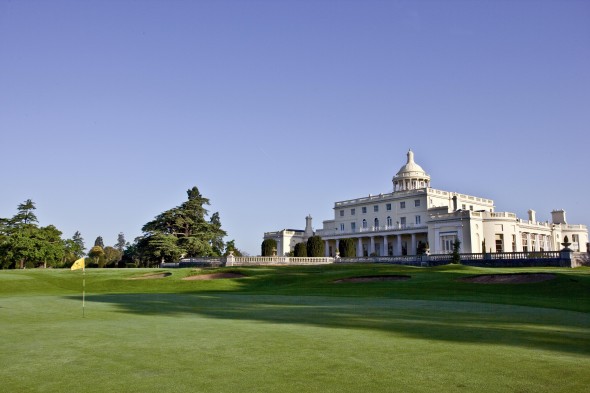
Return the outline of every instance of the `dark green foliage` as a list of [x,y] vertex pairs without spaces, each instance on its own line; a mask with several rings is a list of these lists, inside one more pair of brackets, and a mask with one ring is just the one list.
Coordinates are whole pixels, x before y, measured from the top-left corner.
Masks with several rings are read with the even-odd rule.
[[307,257],[307,244],[303,242],[299,243],[297,243],[294,248],[293,256],[296,257]]
[[340,257],[344,258],[355,257],[356,257],[356,250],[355,243],[354,239],[350,238],[345,238],[347,239],[341,239],[339,243],[339,247]]
[[452,257],[451,263],[458,264],[462,263],[461,262],[459,251],[460,251],[460,246],[461,242],[457,239],[453,244],[453,248]]
[[62,233],[52,225],[40,228],[37,224],[37,218],[33,211],[36,209],[34,203],[29,199],[18,206],[18,213],[10,219],[0,219],[0,268],[45,267],[62,267],[66,261],[68,253],[68,243],[61,238]]
[[116,267],[121,259],[122,257],[122,252],[120,252],[117,248],[109,246],[108,246],[104,248],[105,264],[105,266],[112,267]]
[[114,248],[117,249],[122,255],[127,245],[124,234],[122,232],[118,234],[118,237],[116,245],[115,244]]
[[103,248],[97,245],[96,245],[91,248],[91,249],[88,254],[88,255],[92,260],[93,264],[99,267],[104,267],[106,263],[105,254]]
[[95,241],[94,246],[98,246],[104,249],[104,244],[102,236],[98,236]]
[[209,221],[207,218],[208,212],[204,206],[209,204],[209,200],[201,195],[197,187],[193,187],[187,191],[188,200],[178,206],[159,214],[151,221],[145,224],[142,229],[144,235],[136,239],[135,247],[127,247],[124,257],[125,261],[134,260],[136,265],[143,266],[152,266],[161,262],[177,261],[181,256],[189,257],[204,256],[220,256],[224,251],[224,244],[223,239],[226,235],[225,231],[221,229],[221,224],[219,213],[214,213]]
[[324,257],[325,255],[325,250],[324,243],[321,237],[319,236],[313,236],[308,239],[307,244],[307,255],[310,257]]
[[242,252],[238,249],[236,248],[235,244],[235,240],[230,240],[232,241],[228,241],[225,246],[225,251],[223,255],[224,256],[228,256],[230,253],[230,251],[233,252],[233,256],[240,257],[238,256],[242,256]]
[[417,246],[417,255],[424,255],[426,252],[428,248],[428,243],[424,243],[421,241],[420,240]]
[[264,256],[272,256],[276,255],[277,249],[277,244],[276,240],[272,239],[266,239],[262,242],[261,247],[261,255]]

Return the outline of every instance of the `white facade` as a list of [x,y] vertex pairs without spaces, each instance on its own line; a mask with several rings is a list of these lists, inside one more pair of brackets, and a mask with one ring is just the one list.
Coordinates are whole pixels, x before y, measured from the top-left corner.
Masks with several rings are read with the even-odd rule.
[[[561,244],[567,235],[572,251],[587,251],[588,233],[586,225],[570,225],[566,223],[565,210],[552,211],[552,222],[537,222],[534,210],[529,212],[527,219],[518,219],[514,213],[504,212],[495,212],[493,200],[430,188],[430,177],[414,160],[414,152],[408,151],[406,163],[393,178],[393,192],[336,202],[334,206],[334,218],[323,222],[323,229],[316,232],[326,243],[326,256],[334,256],[339,245],[339,240],[345,238],[355,238],[357,256],[386,256],[413,255],[428,250],[432,254],[450,253],[456,239],[461,242],[460,253],[482,253],[484,245],[486,252],[533,251],[555,251],[564,248]],[[282,248],[283,256],[291,249]]]
[[308,215],[306,218],[306,230],[286,229],[273,232],[264,232],[264,239],[274,239],[277,243],[277,251],[276,256],[288,256],[290,252],[294,250],[296,243],[306,242],[309,237],[313,236],[312,223],[312,218]]

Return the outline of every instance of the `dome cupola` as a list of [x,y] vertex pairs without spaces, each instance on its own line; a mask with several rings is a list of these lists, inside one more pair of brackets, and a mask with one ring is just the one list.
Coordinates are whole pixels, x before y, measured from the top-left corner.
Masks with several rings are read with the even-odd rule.
[[394,192],[425,188],[430,187],[430,176],[423,170],[421,166],[415,163],[414,158],[414,154],[410,149],[407,154],[407,163],[403,166],[400,169],[392,179],[394,188]]

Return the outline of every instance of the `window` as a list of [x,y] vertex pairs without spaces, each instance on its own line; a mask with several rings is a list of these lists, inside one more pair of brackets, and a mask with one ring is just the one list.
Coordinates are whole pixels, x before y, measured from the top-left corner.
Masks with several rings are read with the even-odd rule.
[[415,207],[420,207],[421,201],[418,199],[414,201],[415,203]]
[[400,217],[400,223],[402,227],[406,225],[406,217]]
[[362,224],[362,228],[366,229],[367,227],[367,223],[366,219],[363,219]]
[[421,221],[421,216],[417,215],[416,217],[415,215],[415,221],[416,225],[420,225]]
[[516,241],[516,236],[514,233],[512,236],[512,251],[515,252],[516,252],[517,248]]
[[451,253],[453,250],[453,246],[456,240],[457,240],[457,236],[455,233],[451,233],[447,232],[447,234],[441,235],[440,238],[441,244],[441,248],[443,253]]
[[355,232],[356,230],[356,224],[355,222],[351,222],[351,232]]
[[340,231],[344,232],[344,223],[341,223],[340,226]]
[[389,215],[387,218],[387,226],[390,227],[392,226],[392,219]]
[[392,207],[391,203],[387,203],[389,204],[386,204],[386,209],[387,211],[391,211],[391,207]]
[[503,234],[496,234],[495,237],[495,242],[496,252],[498,253],[503,252]]
[[353,209],[355,208],[351,209],[351,215],[355,215],[355,209]]
[[470,205],[469,208],[470,211],[473,211],[474,209],[473,205]]
[[340,216],[343,217],[344,215],[344,210],[340,210]]
[[367,208],[366,207],[362,207],[362,213],[365,214],[367,213]]
[[405,201],[401,201],[403,202],[400,202],[400,209],[405,209]]
[[379,210],[379,206],[378,205],[374,205],[373,208],[374,208],[374,212],[378,212]]
[[466,210],[466,204],[462,204],[462,210]]
[[374,227],[377,228],[379,227],[379,220],[380,219],[376,218],[374,220]]
[[528,252],[528,237],[527,233],[522,233],[522,251],[524,252]]

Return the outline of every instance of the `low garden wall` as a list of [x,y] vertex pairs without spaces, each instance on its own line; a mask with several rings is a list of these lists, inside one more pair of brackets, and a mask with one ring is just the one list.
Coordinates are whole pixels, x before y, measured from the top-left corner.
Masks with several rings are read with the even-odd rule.
[[[312,257],[263,257],[259,256],[249,257],[241,257],[231,256],[213,258],[205,257],[184,259],[174,263],[162,263],[160,267],[167,268],[208,267],[229,266],[259,266],[278,265],[282,266],[311,265],[357,263],[380,263],[427,267],[445,265],[452,263],[453,254],[430,255],[367,257],[341,258],[327,257],[316,258]],[[568,250],[561,251],[526,252],[483,253],[459,254],[462,265],[482,267],[575,267],[589,264],[590,260],[589,253],[574,253]]]

